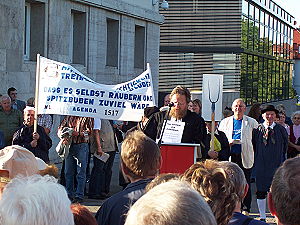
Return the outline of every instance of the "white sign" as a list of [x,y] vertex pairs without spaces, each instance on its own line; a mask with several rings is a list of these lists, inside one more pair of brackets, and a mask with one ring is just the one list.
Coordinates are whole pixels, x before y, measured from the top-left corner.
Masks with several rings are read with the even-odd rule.
[[221,121],[222,119],[222,115],[223,107],[222,109],[223,88],[223,76],[221,75],[209,74],[204,74],[203,76],[202,91],[202,117],[203,117],[205,121],[211,121],[212,109],[212,107],[215,107],[215,121]]
[[127,82],[115,85],[106,85],[97,83],[81,73],[71,66],[66,64],[40,57],[39,93],[38,98],[38,114],[51,114],[70,115],[114,120],[133,121],[140,121],[145,107],[154,105],[154,99],[151,72],[149,65],[147,70],[134,79]]
[[172,121],[168,120],[166,124],[162,139],[162,142],[165,143],[181,143],[181,141],[185,124],[185,122],[177,121]]

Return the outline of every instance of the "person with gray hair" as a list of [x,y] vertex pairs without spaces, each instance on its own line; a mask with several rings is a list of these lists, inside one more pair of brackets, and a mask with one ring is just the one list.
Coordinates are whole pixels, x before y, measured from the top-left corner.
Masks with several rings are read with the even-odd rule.
[[23,117],[22,113],[18,110],[11,107],[11,100],[9,96],[5,95],[4,95],[0,97],[0,131],[2,131],[4,135],[5,146],[11,145],[14,132],[21,126],[23,121]]
[[29,177],[19,177],[12,179],[10,183],[7,184],[3,192],[0,202],[0,224],[5,225],[55,225],[74,225],[73,215],[70,208],[71,204],[70,200],[68,198],[67,193],[64,187],[57,183],[56,179],[50,176],[33,175]]
[[[248,116],[244,115],[246,111],[246,105],[243,100],[243,99],[239,98],[233,101],[232,106],[233,116],[228,117],[224,119],[220,122],[218,130],[219,130],[225,133],[230,145],[230,151],[231,161],[237,163],[243,171],[247,181],[248,185],[250,186],[251,171],[254,164],[254,150],[252,142],[252,131],[258,127],[258,122],[254,119]],[[243,213],[248,216],[251,208],[251,191],[250,188],[243,202]]]
[[242,169],[236,164],[232,162],[224,161],[220,161],[219,164],[225,171],[228,176],[228,179],[233,182],[233,183],[235,187],[234,191],[237,196],[239,197],[239,201],[236,202],[236,207],[235,207],[233,216],[230,220],[228,224],[229,225],[266,225],[266,223],[262,221],[255,220],[241,213],[241,208],[243,200],[248,192],[249,186],[245,178],[245,176]]
[[52,141],[50,137],[48,136],[43,127],[37,125],[37,129],[38,130],[34,131],[34,120],[35,108],[27,106],[24,110],[24,122],[22,126],[14,133],[12,142],[14,145],[18,145],[24,147],[29,150],[37,157],[41,159],[48,164],[49,160],[49,149],[50,149],[52,145]]
[[268,196],[268,203],[271,214],[277,218],[277,225],[300,225],[300,178],[300,157],[295,157],[287,160],[279,167],[274,176]]
[[129,210],[126,220],[125,225],[189,225],[193,224],[202,225],[215,225],[217,224],[214,216],[209,206],[201,195],[186,182],[176,180],[172,180],[154,187],[138,200]]
[[287,154],[287,158],[292,158],[297,156],[300,152],[300,115],[300,111],[297,111],[292,114],[292,125],[286,128],[289,138],[288,149]]

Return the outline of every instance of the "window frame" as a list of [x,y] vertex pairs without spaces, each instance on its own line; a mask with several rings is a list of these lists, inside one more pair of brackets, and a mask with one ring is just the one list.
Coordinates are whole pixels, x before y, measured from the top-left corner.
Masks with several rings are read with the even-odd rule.
[[24,12],[24,39],[23,56],[24,60],[30,60],[30,25],[31,22],[30,17],[31,8],[30,3],[26,2],[25,1]]

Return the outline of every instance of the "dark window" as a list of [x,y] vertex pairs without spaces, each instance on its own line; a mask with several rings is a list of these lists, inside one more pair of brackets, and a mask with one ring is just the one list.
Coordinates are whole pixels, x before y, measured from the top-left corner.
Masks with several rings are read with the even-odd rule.
[[119,22],[120,21],[108,18],[107,19],[107,38],[106,61],[106,65],[109,66],[118,67],[118,63],[119,47]]

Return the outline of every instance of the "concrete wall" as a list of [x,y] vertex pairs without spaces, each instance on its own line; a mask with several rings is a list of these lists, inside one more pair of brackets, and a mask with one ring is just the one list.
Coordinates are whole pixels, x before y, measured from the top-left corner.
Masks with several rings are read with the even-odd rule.
[[[71,63],[70,54],[70,48],[72,47],[70,42],[71,24],[71,11],[82,12],[86,14],[86,59],[83,65],[79,64],[73,65],[80,71],[98,82],[108,84],[114,84],[126,81],[140,74],[145,69],[140,69],[134,68],[134,37],[135,25],[140,25],[145,26],[146,34],[146,40],[145,61],[150,63],[155,87],[154,89],[157,93],[158,76],[160,25],[163,21],[163,17],[158,12],[156,8],[152,6],[152,1],[148,0],[92,0],[88,1],[80,0],[58,0],[54,1],[42,0],[34,1],[30,0],[28,1],[31,5],[42,3],[45,9],[44,28],[44,37],[34,41],[39,47],[42,55],[51,59],[67,63]],[[7,88],[12,86],[17,87],[20,99],[25,100],[34,95],[35,83],[35,71],[36,63],[32,60],[24,60],[23,57],[25,14],[24,9],[25,5],[25,1],[21,0],[0,0],[0,77],[1,81],[0,92],[2,94],[6,93]],[[120,23],[119,62],[117,67],[112,67],[106,66],[106,17],[118,19]],[[31,21],[34,27],[40,26],[41,21]],[[35,58],[35,54],[31,58]]]
[[[9,87],[14,86],[18,91],[18,97],[22,100],[26,100],[34,95],[35,85],[36,53],[40,53],[41,55],[54,60],[66,63],[71,63],[73,54],[70,54],[70,47],[74,51],[72,42],[70,36],[72,32],[72,12],[81,13],[85,16],[86,24],[82,28],[81,32],[86,32],[86,41],[77,43],[87,43],[81,52],[85,57],[78,57],[84,63],[80,64],[71,64],[76,68],[83,73],[100,83],[109,84],[114,84],[126,81],[131,79],[143,72],[146,67],[146,63],[144,69],[134,68],[134,49],[135,25],[145,26],[145,62],[150,62],[154,85],[154,90],[157,94],[158,85],[159,46],[160,36],[160,25],[163,21],[163,17],[158,12],[157,6],[152,6],[152,1],[148,0],[91,0],[87,1],[83,0],[56,0],[52,1],[44,0],[28,0],[33,13],[43,9],[43,13],[36,13],[30,22],[33,30],[31,40],[31,55],[28,60],[24,60],[25,0],[0,0],[0,7],[0,94],[5,94]],[[119,50],[118,67],[106,66],[106,42],[107,18],[119,20]],[[54,121],[53,128],[50,135],[53,141],[53,146],[50,152],[50,160],[55,163],[61,162],[55,151],[58,140],[56,133],[60,120],[60,116],[54,116]]]

